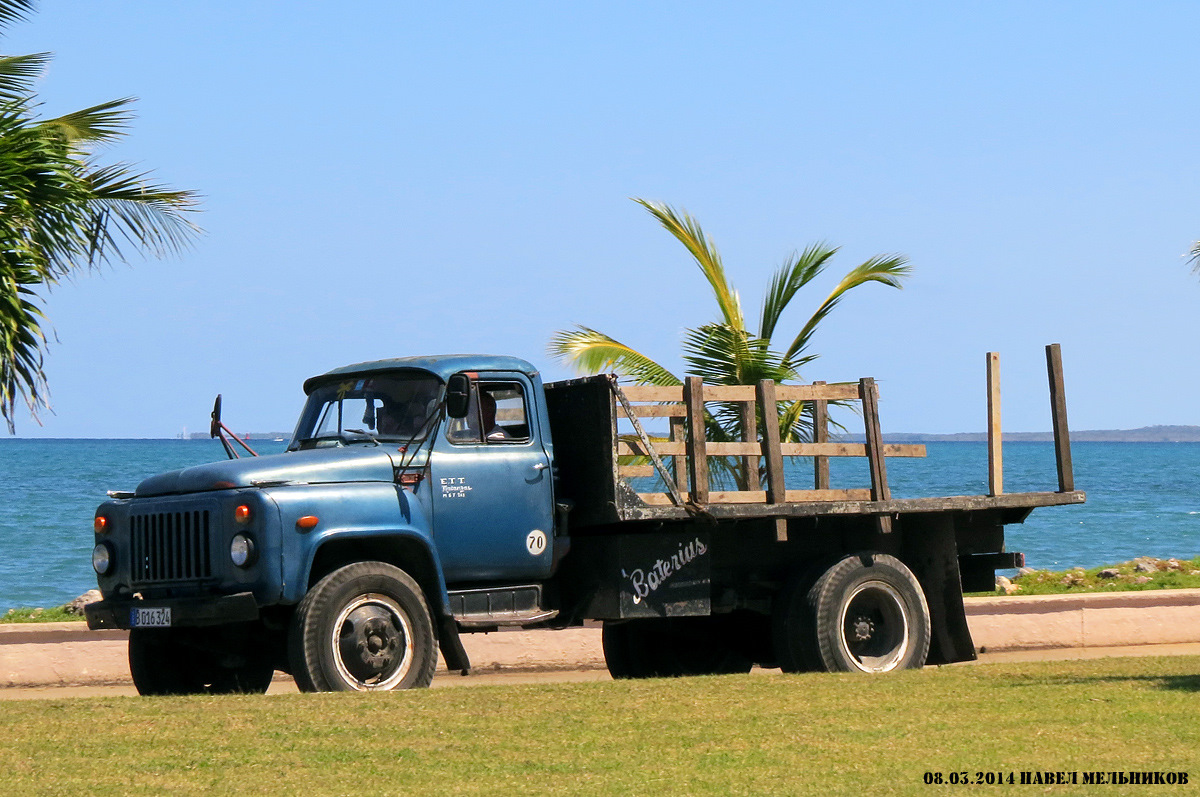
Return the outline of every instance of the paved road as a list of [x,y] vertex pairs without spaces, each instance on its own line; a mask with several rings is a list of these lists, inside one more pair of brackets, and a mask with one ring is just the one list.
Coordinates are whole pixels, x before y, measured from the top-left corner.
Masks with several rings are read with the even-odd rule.
[[[1013,651],[981,654],[978,662],[951,666],[975,666],[979,664],[1025,661],[1075,660],[1114,657],[1179,656],[1200,656],[1200,643],[1172,644]],[[584,669],[564,669],[475,673],[466,677],[441,670],[434,679],[433,688],[449,688],[494,685],[513,685],[531,683],[559,683],[611,681],[606,669],[591,667]],[[0,701],[7,700],[116,697],[136,696],[137,692],[131,684],[108,685],[16,687],[0,688]],[[267,692],[271,695],[299,693],[290,677],[280,675]],[[757,670],[753,673],[765,677],[778,676],[779,670]]]

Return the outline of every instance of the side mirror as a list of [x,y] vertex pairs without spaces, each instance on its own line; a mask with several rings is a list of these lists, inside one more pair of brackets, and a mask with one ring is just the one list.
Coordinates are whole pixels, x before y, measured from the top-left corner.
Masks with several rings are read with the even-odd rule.
[[210,434],[210,438],[217,438],[220,433],[220,429],[222,425],[221,420],[222,397],[219,393],[215,399],[213,411],[211,415]]
[[466,374],[459,373],[451,376],[447,383],[446,405],[448,416],[452,418],[462,418],[467,417],[470,397],[470,381]]

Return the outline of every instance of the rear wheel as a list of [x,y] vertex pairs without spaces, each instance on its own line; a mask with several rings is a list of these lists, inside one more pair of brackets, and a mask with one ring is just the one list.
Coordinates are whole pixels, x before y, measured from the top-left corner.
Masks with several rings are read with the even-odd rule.
[[239,644],[223,644],[217,629],[172,628],[168,629],[134,629],[129,632],[129,666],[134,683],[140,695],[263,693],[268,689],[275,671],[271,657],[251,640],[246,640],[234,635]]
[[705,617],[662,618],[604,623],[602,638],[606,664],[613,678],[637,678],[748,673],[753,663],[735,646],[725,617]]
[[301,691],[379,691],[429,686],[437,663],[437,642],[430,613],[420,587],[407,573],[381,561],[351,564],[327,575],[309,592],[297,608],[289,635],[289,663]]
[[874,673],[924,666],[930,643],[929,609],[918,580],[902,562],[886,554],[866,552],[844,557],[823,572],[806,590],[791,585],[781,593],[774,617],[775,648],[785,671],[817,670]]

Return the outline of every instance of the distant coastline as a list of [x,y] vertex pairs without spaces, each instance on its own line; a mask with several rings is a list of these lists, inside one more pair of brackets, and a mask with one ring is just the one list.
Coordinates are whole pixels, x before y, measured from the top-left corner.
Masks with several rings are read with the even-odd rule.
[[[1157,425],[1125,430],[1071,430],[1070,437],[1072,442],[1152,443],[1200,443],[1200,426],[1188,425]],[[884,441],[898,443],[957,442],[987,442],[986,432],[972,433],[933,434],[923,433],[884,433]],[[1048,432],[1003,432],[1002,439],[1007,442],[1053,442],[1053,433]],[[860,442],[864,439],[862,434],[848,436],[844,439]]]
[[[1200,443],[1200,425],[1156,425],[1126,430],[1071,430],[1070,437],[1073,442],[1117,442]],[[884,433],[884,441],[897,443],[954,442],[986,442],[987,436],[985,432],[941,433]],[[1002,440],[1014,442],[1053,442],[1052,432],[1005,432]],[[292,432],[239,432],[238,437],[248,440],[290,440]],[[845,441],[862,442],[863,434],[853,434],[840,437]],[[210,439],[207,432],[189,433],[189,439]]]

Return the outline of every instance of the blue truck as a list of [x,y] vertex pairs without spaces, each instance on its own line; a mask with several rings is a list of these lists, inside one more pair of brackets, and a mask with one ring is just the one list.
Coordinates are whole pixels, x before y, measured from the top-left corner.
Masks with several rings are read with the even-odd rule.
[[[847,384],[717,386],[691,379],[677,387],[622,386],[609,374],[545,384],[527,361],[491,354],[392,358],[338,368],[305,381],[306,402],[285,454],[237,457],[215,407],[212,428],[233,458],[152,476],[129,492],[114,492],[95,512],[93,562],[103,600],[85,607],[89,628],[128,628],[130,671],[140,694],[265,692],[276,670],[290,673],[302,691],[387,690],[429,686],[441,657],[451,671],[470,671],[461,635],[513,627],[558,629],[600,622],[607,665],[614,678],[745,672],[755,665],[800,670],[879,672],[975,658],[962,600],[963,590],[992,589],[996,568],[1020,566],[1022,556],[1004,550],[1004,525],[1022,521],[1034,507],[1080,503],[1085,496],[1073,487],[1064,413],[1061,421],[1059,491],[897,500],[886,487],[886,457],[924,455],[923,446],[884,445],[878,427],[877,391],[871,379]],[[861,400],[865,443],[829,439],[828,405]],[[866,457],[871,485],[839,490],[828,485],[830,457]],[[781,406],[803,405],[815,432],[810,442],[781,442],[775,422]],[[744,440],[713,442],[704,427],[718,412],[741,412]],[[788,460],[813,463],[813,488],[797,489]]]

